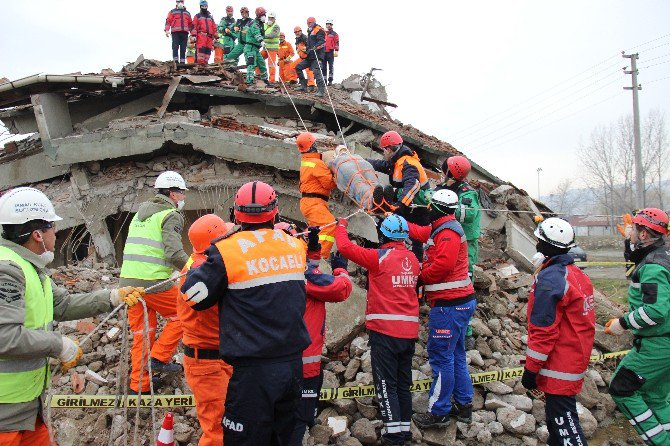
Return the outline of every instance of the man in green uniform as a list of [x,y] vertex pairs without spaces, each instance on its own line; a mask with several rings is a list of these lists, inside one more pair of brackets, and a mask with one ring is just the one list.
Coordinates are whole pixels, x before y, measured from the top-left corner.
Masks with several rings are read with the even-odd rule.
[[654,208],[646,208],[635,214],[630,239],[632,251],[629,259],[635,263],[628,292],[629,312],[607,322],[605,332],[612,335],[619,335],[629,328],[635,336],[634,346],[618,366],[610,384],[610,393],[619,408],[647,444],[659,446],[670,445],[670,405],[668,401],[670,390],[670,251],[662,237],[668,235],[668,216],[664,211]]
[[237,65],[239,58],[239,56],[243,54],[246,41],[247,28],[252,20],[249,16],[249,10],[245,5],[240,11],[242,17],[235,22],[232,32],[232,36],[236,43],[232,50],[224,56],[224,63],[231,65]]
[[257,7],[255,11],[256,17],[249,25],[246,32],[244,52],[246,63],[246,81],[249,85],[253,83],[255,78],[255,69],[259,68],[260,78],[267,84],[269,84],[267,67],[263,58],[260,52],[260,48],[264,43],[264,25],[266,18],[266,10],[262,7]]
[[233,16],[233,6],[226,6],[226,15],[222,18],[217,27],[217,31],[219,35],[219,39],[214,42],[215,50],[215,57],[214,62],[217,63],[222,62],[223,57],[231,52],[235,45],[235,36],[234,32],[235,20]]

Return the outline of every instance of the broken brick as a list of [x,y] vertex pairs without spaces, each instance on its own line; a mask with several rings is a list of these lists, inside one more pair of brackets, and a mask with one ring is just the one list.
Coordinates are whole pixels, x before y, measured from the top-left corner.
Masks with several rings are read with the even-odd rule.
[[81,320],[77,322],[76,326],[76,330],[83,334],[89,334],[93,332],[95,330],[96,326],[97,325],[92,322],[87,320]]
[[79,394],[83,392],[86,384],[83,376],[73,371],[70,375],[71,385],[72,389],[74,393]]

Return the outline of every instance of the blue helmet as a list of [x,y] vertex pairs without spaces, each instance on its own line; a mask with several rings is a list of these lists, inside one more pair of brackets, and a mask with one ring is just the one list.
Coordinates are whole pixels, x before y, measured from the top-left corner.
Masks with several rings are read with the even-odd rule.
[[390,239],[397,240],[403,240],[409,237],[409,229],[407,221],[402,217],[396,214],[392,214],[384,219],[381,223],[380,228],[380,232],[386,237]]
[[200,0],[200,7],[208,7],[208,3],[207,0]]

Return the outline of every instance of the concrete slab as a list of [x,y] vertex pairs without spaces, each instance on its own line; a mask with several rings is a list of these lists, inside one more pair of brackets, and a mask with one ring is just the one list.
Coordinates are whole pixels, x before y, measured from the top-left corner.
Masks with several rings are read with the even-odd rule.
[[527,232],[512,220],[508,220],[505,225],[507,247],[505,251],[510,257],[518,263],[518,265],[527,271],[531,272],[534,270],[532,262],[532,256],[537,252],[535,247],[537,242],[535,237]]
[[68,106],[68,102],[62,94],[54,93],[44,93],[30,96],[37,125],[45,152],[50,156],[54,156],[54,150],[51,144],[51,140],[55,138],[60,138],[72,133],[73,128]]
[[32,155],[4,163],[0,163],[0,189],[35,183],[51,179],[69,173],[69,164],[53,166],[53,160],[43,153],[37,153]]
[[160,106],[164,93],[163,91],[158,91],[113,108],[97,115],[89,118],[82,122],[81,126],[88,130],[92,130],[106,127],[112,121],[118,119],[135,116]]
[[357,336],[363,330],[365,319],[366,297],[366,291],[354,284],[351,296],[344,302],[338,303],[326,303],[326,348],[331,353],[338,351]]

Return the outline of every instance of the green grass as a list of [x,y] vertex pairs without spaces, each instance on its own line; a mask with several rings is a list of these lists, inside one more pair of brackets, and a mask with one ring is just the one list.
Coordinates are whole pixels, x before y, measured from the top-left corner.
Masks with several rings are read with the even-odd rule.
[[625,279],[595,278],[591,279],[593,286],[611,300],[618,303],[625,304],[627,303],[627,296],[629,281]]

